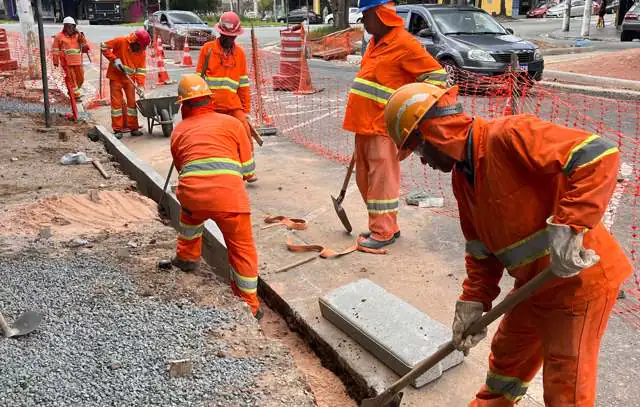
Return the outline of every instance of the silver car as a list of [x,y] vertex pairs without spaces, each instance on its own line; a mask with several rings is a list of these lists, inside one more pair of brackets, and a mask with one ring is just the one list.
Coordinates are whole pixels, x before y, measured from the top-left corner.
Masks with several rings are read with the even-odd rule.
[[[559,18],[564,17],[566,7],[568,3],[565,1],[563,1],[558,4],[548,9],[546,13],[546,18]],[[583,0],[572,0],[571,5],[571,17],[582,17],[584,12],[585,4],[586,2]],[[595,3],[593,3],[592,15],[595,11]]]

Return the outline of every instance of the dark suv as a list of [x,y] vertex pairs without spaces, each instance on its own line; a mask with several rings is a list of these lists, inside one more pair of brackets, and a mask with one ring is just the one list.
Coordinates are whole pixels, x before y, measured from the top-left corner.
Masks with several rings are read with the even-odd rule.
[[540,51],[534,44],[513,35],[513,31],[502,26],[484,10],[467,6],[427,5],[401,5],[396,7],[397,13],[405,19],[405,28],[417,38],[431,54],[445,66],[452,66],[483,75],[494,75],[504,73],[510,65],[512,52],[518,55],[520,68],[528,72],[531,77],[540,81],[544,67],[544,62]]

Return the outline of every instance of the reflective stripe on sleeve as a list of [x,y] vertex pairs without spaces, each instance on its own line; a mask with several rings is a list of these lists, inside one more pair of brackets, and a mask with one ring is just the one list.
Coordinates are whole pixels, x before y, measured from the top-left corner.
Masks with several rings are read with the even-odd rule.
[[618,152],[617,147],[611,142],[597,135],[592,135],[572,149],[565,165],[563,168],[563,172],[567,175],[579,168],[589,165],[599,160],[605,156]]

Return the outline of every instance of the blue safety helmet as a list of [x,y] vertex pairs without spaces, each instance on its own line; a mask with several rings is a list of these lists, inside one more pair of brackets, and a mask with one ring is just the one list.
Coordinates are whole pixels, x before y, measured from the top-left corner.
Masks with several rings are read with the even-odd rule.
[[358,5],[360,12],[363,12],[374,7],[384,4],[388,3],[390,0],[359,0]]

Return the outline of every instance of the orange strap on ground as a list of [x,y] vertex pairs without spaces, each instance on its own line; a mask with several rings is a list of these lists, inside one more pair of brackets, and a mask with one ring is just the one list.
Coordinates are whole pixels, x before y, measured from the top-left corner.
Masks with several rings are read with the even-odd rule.
[[357,250],[358,251],[374,254],[387,254],[390,252],[386,249],[371,249],[360,246],[359,244],[363,237],[358,237],[358,238],[355,244],[343,250],[338,252],[332,249],[320,245],[308,244],[310,245],[298,244],[294,244],[289,237],[287,241],[287,247],[289,251],[296,252],[306,252],[315,251],[320,253],[319,256],[323,258],[337,258],[351,253]]
[[261,229],[266,229],[272,227],[282,225],[286,226],[289,230],[305,230],[308,226],[306,220],[302,219],[290,218],[283,216],[269,216],[264,219],[265,223],[270,224]]

